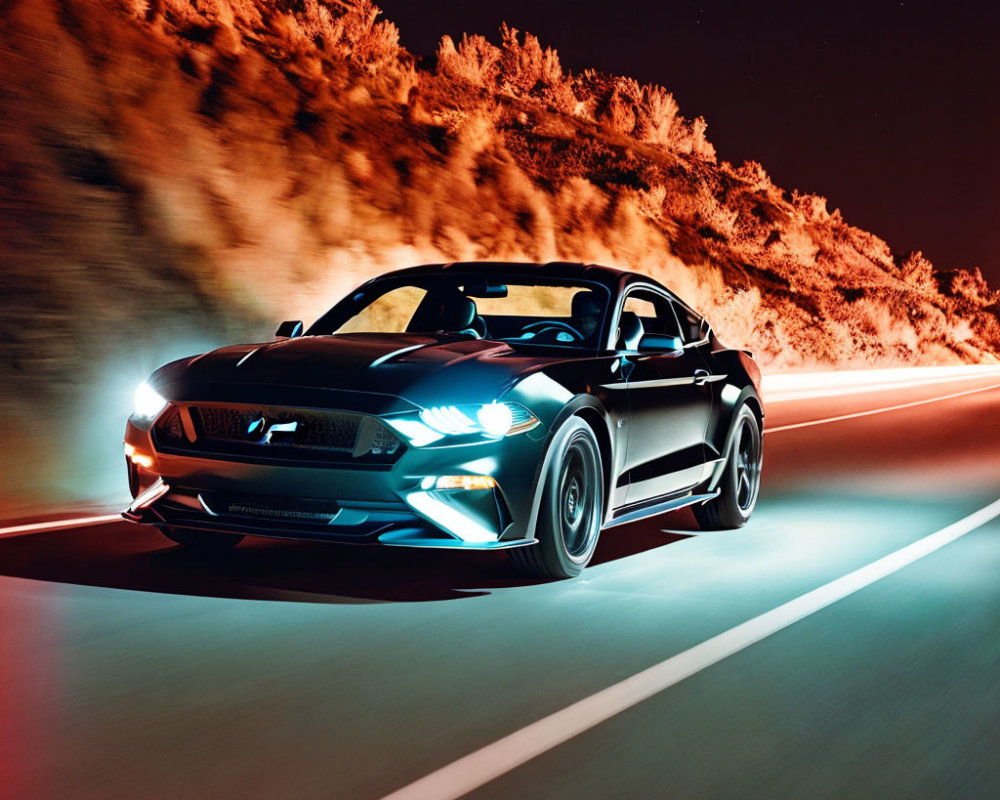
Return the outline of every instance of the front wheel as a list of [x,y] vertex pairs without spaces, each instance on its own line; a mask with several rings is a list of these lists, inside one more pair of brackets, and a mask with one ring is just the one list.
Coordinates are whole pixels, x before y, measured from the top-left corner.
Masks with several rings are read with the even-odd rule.
[[239,534],[211,531],[203,531],[166,527],[160,527],[161,532],[168,538],[176,543],[185,547],[204,552],[218,552],[230,549],[239,544],[245,537]]
[[745,405],[739,409],[734,422],[734,433],[719,487],[720,494],[714,499],[692,509],[701,529],[710,530],[741,528],[749,519],[756,504],[759,491],[762,461],[762,439],[760,427],[753,412]]
[[577,576],[591,559],[595,550],[602,522],[604,489],[600,450],[593,430],[580,418],[572,418],[560,428],[552,445],[552,456],[542,480],[542,497],[536,528],[538,544],[513,550],[509,554],[518,571],[530,577],[562,579]]

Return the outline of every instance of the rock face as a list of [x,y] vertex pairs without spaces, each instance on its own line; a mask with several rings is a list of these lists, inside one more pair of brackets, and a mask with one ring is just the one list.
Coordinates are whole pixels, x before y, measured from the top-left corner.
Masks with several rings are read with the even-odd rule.
[[895,257],[878,237],[847,224],[822,198],[779,189],[756,162],[736,167],[717,160],[701,119],[685,120],[667,90],[593,72],[571,76],[536,38],[502,26],[497,44],[479,36],[443,38],[433,63],[419,63],[398,45],[398,32],[368,0],[8,0],[0,5],[0,247],[4,277],[0,398],[7,427],[1,449],[15,454],[28,443],[51,457],[66,444],[65,428],[107,413],[95,383],[128,363],[130,380],[161,358],[232,339],[265,337],[279,318],[312,318],[353,285],[383,270],[420,262],[474,258],[587,260],[636,269],[659,278],[709,316],[725,342],[751,348],[766,368],[915,364],[993,360],[1000,340],[996,297],[976,271],[940,274],[918,253]]

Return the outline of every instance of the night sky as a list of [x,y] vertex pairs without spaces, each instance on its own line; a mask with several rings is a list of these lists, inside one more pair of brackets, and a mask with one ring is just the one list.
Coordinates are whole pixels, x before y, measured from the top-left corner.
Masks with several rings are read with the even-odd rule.
[[547,2],[543,0],[509,0],[505,2],[377,0],[388,18],[400,26],[402,43],[417,55],[433,53],[442,34],[482,33],[498,44],[500,20],[538,35],[543,45],[557,48],[565,69],[593,68],[663,85],[675,94],[684,117],[704,116],[721,161],[759,160],[779,186],[823,195],[852,223],[885,238],[896,253],[919,248],[941,269],[980,266],[994,287],[1000,287],[1000,64],[996,46],[1000,31],[1000,4],[893,2],[846,3],[778,2]]

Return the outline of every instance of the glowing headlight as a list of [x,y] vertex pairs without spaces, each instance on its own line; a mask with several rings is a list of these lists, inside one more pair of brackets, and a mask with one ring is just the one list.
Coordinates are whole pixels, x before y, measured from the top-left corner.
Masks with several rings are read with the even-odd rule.
[[485,405],[441,406],[427,408],[419,413],[420,421],[426,426],[443,435],[460,435],[479,434],[491,438],[500,438],[529,430],[539,424],[538,419],[522,405],[502,402],[493,402]]
[[494,402],[482,406],[477,412],[477,420],[485,433],[498,438],[506,435],[513,425],[513,416],[510,406],[505,403]]
[[473,433],[477,431],[476,425],[470,417],[457,406],[441,406],[424,409],[419,415],[422,422],[440,433],[448,435],[457,435]]
[[144,382],[137,387],[134,397],[134,417],[149,421],[153,420],[167,404],[166,400],[150,386]]

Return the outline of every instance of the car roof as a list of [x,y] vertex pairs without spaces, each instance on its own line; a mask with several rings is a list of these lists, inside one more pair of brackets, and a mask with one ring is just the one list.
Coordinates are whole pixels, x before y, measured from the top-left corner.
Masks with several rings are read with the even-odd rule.
[[556,278],[588,280],[602,284],[614,293],[621,291],[625,286],[635,282],[650,283],[661,288],[666,288],[653,279],[635,272],[594,264],[576,262],[554,261],[545,263],[496,261],[463,261],[421,265],[386,273],[377,279],[410,275],[445,274],[452,272],[492,275],[529,277],[533,275]]

